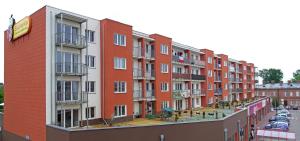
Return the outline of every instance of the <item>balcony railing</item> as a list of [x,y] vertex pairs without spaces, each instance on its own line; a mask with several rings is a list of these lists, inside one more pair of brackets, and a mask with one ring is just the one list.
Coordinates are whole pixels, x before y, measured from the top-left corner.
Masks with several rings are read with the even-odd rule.
[[206,94],[204,90],[198,89],[192,89],[192,96],[205,96],[205,94]]
[[142,91],[143,90],[134,90],[133,92],[133,96],[134,100],[139,101],[139,100],[143,100]]
[[238,68],[236,68],[236,72],[238,73],[242,73],[242,70]]
[[233,67],[231,67],[229,68],[230,72],[235,72],[235,68]]
[[58,75],[62,74],[63,75],[83,75],[87,74],[87,66],[85,64],[79,63],[64,62],[62,63],[56,63],[56,74]]
[[142,57],[142,50],[141,46],[136,46],[138,47],[133,47],[133,57],[140,58]]
[[153,70],[151,71],[146,71],[145,74],[146,79],[155,79],[155,71]]
[[172,61],[182,63],[190,64],[190,60],[186,58],[181,56],[177,56],[173,55],[172,57]]
[[242,78],[237,78],[236,77],[235,82],[240,83],[242,82]]
[[197,65],[200,66],[205,67],[205,61],[197,60],[191,59],[190,63],[193,65]]
[[172,75],[173,79],[191,79],[191,74],[179,73],[173,73]]
[[248,77],[247,82],[251,82],[251,78],[250,80]]
[[214,81],[221,82],[221,80],[222,82],[221,77],[217,76],[219,77],[215,77],[214,80]]
[[87,93],[85,92],[74,92],[68,91],[70,92],[56,92],[56,103],[59,104],[78,104],[82,103],[87,102]]
[[251,88],[247,88],[247,92],[251,92],[253,90]]
[[146,53],[145,54],[146,59],[154,59],[155,57],[154,51],[148,51],[150,52]]
[[155,95],[153,90],[147,90],[146,93],[146,99],[152,101],[150,100],[155,100]]
[[214,95],[222,95],[222,88],[216,88],[218,89],[214,89]]
[[186,98],[190,96],[190,90],[186,89],[188,90],[173,90],[172,94],[173,92],[173,98],[175,99],[179,99]]
[[221,69],[221,64],[215,64],[214,67],[216,69]]
[[56,38],[55,42],[57,46],[62,45],[66,47],[70,47],[80,49],[86,48],[87,46],[86,37],[82,35],[67,33],[56,33]]
[[232,89],[232,92],[235,93],[241,93],[242,91],[242,89],[240,88],[239,88]]
[[142,69],[138,68],[134,68],[133,71],[133,78],[136,79],[142,79],[143,78]]
[[205,75],[200,75],[192,74],[191,76],[192,80],[205,80]]

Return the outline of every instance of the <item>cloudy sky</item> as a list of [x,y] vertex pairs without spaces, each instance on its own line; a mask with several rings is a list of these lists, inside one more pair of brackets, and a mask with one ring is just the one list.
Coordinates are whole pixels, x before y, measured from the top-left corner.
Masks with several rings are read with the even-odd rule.
[[[261,69],[264,68],[280,68],[284,73],[284,80],[289,80],[296,69],[300,69],[300,41],[300,1],[296,0],[251,0],[246,1],[242,0],[196,0],[198,1],[180,0],[150,0],[146,1],[138,0],[118,0],[120,1],[110,0],[103,1],[75,0],[55,0],[39,2],[35,0],[8,0],[1,2],[0,9],[0,31],[7,30],[9,14],[13,14],[17,21],[29,15],[43,6],[48,5],[63,9],[98,19],[109,18],[129,24],[136,30],[151,34],[156,33],[171,37],[175,41],[198,48],[207,48],[215,51],[215,53],[221,53],[228,54],[230,58],[251,62]],[[4,82],[4,53],[3,32],[0,35],[0,82]]]

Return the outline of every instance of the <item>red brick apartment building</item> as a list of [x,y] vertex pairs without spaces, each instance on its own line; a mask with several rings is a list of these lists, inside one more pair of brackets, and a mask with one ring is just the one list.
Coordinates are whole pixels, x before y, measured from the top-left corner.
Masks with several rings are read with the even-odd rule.
[[291,83],[290,81],[287,83],[282,83],[284,82],[279,83],[267,84],[261,85],[257,85],[255,89],[256,89],[255,95],[258,97],[266,97],[264,96],[273,97],[278,97],[280,101],[281,104],[285,106],[298,107],[300,106],[300,84],[299,82],[295,83]]
[[[71,128],[83,125],[109,121],[113,119],[116,122],[145,116],[149,114],[159,114],[163,108],[171,108],[177,111],[210,106],[220,101],[244,100],[254,97],[254,64],[229,58],[226,54],[215,54],[213,50],[196,48],[172,41],[172,38],[157,34],[147,34],[133,30],[132,26],[109,19],[98,20],[70,12],[48,6],[45,6],[29,16],[11,26],[12,30],[5,31],[4,45],[5,99],[4,129],[8,136],[20,136],[35,141],[44,141],[46,137],[46,125],[55,125],[65,128]],[[7,35],[12,35],[10,39]],[[87,124],[86,119],[89,119]]]

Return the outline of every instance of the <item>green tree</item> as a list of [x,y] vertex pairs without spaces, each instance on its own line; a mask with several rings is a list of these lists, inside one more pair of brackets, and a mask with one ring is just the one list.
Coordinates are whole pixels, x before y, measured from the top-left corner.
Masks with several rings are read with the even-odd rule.
[[300,81],[300,69],[296,70],[293,74],[292,82]]
[[274,83],[278,83],[282,80],[283,76],[283,74],[281,70],[282,69],[278,69],[270,68],[271,69],[267,69],[259,70],[259,74],[258,75],[263,79],[263,83],[272,83],[270,82],[274,81]]
[[4,94],[3,90],[3,86],[1,84],[0,87],[0,103],[3,103]]
[[279,102],[279,98],[275,97],[272,97],[272,105],[274,108],[278,107],[280,103]]

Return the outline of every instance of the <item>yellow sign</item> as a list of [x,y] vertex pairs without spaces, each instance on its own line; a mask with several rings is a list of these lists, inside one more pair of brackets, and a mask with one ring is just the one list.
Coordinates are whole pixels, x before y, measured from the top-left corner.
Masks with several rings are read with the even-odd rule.
[[16,23],[13,27],[13,40],[14,40],[30,32],[31,26],[31,19],[29,16],[22,19],[22,20]]

